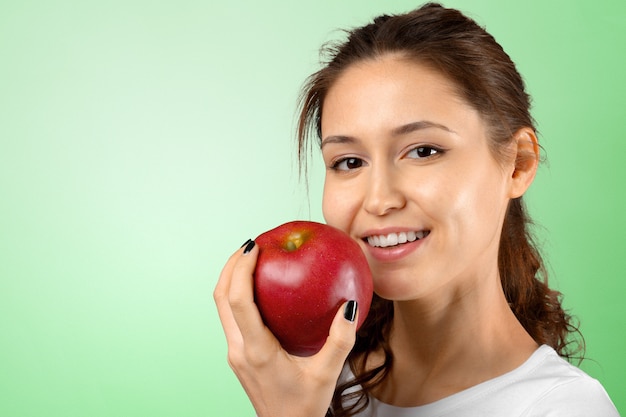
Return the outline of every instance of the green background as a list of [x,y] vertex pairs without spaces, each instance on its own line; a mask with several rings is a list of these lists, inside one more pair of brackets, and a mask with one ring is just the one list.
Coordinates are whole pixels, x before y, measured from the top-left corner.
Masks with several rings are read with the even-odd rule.
[[[0,1],[0,416],[246,416],[254,413],[226,362],[226,346],[211,295],[224,261],[245,240],[283,222],[298,218],[321,220],[319,199],[323,173],[319,159],[313,160],[309,199],[297,176],[293,138],[296,99],[303,79],[317,68],[319,45],[340,35],[336,29],[363,24],[377,14],[408,11],[420,3],[413,1],[318,0],[314,2],[277,1],[16,1]],[[491,31],[516,61],[535,100],[534,112],[547,158],[528,197],[554,285],[564,293],[566,306],[580,319],[588,348],[584,369],[603,383],[622,414],[626,412],[624,347],[626,343],[625,219],[626,21],[626,4],[622,0],[586,2],[554,1],[450,0],[444,4],[463,9]]]

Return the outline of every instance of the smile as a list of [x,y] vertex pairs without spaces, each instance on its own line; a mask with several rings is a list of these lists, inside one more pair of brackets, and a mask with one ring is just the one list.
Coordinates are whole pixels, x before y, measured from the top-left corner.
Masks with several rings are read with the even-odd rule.
[[392,233],[385,235],[369,236],[366,238],[367,242],[370,246],[383,248],[388,247],[395,246],[409,242],[411,242],[422,239],[428,235],[430,231],[411,231],[409,232]]

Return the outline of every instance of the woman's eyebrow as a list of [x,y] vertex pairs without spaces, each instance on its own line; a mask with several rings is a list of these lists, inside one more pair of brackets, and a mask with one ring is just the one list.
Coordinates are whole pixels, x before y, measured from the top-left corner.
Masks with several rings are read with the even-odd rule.
[[[393,129],[391,134],[394,136],[400,136],[421,130],[429,129],[433,128],[443,130],[447,132],[456,134],[456,132],[444,125],[429,121],[418,121],[406,124]],[[358,142],[354,137],[343,135],[332,135],[323,139],[319,147],[322,148],[326,145],[332,143],[340,144],[353,143]]]
[[433,128],[440,129],[452,133],[456,133],[451,129],[444,125],[437,123],[429,121],[418,121],[409,123],[396,128],[392,132],[394,136],[398,136],[403,135],[414,132],[420,130],[428,129]]
[[356,139],[352,137],[348,136],[340,135],[332,135],[334,136],[329,136],[323,139],[320,145],[320,148],[322,148],[326,145],[330,143],[335,143],[339,144],[352,143],[356,142]]

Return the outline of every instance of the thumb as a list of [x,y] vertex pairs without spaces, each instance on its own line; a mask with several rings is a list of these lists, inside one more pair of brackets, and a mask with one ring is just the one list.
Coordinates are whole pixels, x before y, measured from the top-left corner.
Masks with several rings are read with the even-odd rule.
[[327,340],[323,347],[316,355],[320,365],[330,369],[335,368],[340,372],[347,357],[353,347],[356,340],[356,324],[358,320],[357,302],[354,299],[345,303],[338,311],[332,323]]

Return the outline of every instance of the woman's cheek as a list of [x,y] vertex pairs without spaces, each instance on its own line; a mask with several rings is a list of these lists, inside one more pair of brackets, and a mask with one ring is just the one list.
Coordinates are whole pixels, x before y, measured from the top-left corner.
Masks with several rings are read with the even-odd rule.
[[347,232],[349,228],[349,222],[352,202],[350,200],[350,193],[346,191],[342,191],[341,188],[327,181],[324,186],[324,189],[322,201],[322,211],[326,223]]
[[328,195],[325,188],[322,204],[322,210],[324,218],[327,224],[342,229],[340,223],[338,214],[340,210],[338,210],[336,202],[333,197]]

